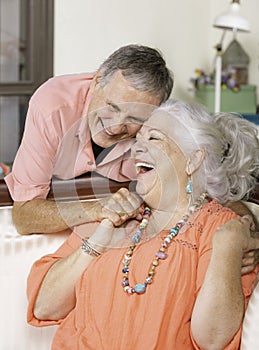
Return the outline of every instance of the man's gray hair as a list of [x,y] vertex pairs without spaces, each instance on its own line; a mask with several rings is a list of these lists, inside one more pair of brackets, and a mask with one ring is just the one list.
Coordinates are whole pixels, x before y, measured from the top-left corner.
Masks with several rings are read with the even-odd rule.
[[166,67],[166,63],[161,53],[157,50],[146,46],[136,45],[128,45],[120,48],[113,53],[104,61],[100,67],[100,71],[101,75],[99,83],[102,86],[106,85],[109,81],[113,74],[120,70],[125,79],[130,82],[134,88],[151,94],[159,97],[161,103],[167,100],[170,96],[173,86],[173,73]]

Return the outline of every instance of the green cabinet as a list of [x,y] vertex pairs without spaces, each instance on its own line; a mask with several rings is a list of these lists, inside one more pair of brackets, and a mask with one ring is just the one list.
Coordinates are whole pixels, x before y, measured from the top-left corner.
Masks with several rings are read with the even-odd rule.
[[[248,114],[255,114],[257,102],[256,101],[256,86],[250,85],[241,85],[240,91],[235,92],[228,88],[221,89],[221,112],[234,112]],[[199,86],[195,93],[195,98],[196,102],[200,103],[206,106],[209,112],[214,112],[214,101],[215,89],[213,85],[207,85],[203,86]]]

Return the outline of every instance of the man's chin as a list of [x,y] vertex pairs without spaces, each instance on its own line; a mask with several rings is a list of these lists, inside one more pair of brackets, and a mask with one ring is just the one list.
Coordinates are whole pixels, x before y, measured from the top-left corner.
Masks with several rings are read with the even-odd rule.
[[107,148],[111,146],[116,143],[118,141],[111,138],[112,137],[106,136],[103,132],[102,135],[97,135],[94,137],[92,137],[93,142],[99,146],[103,148]]

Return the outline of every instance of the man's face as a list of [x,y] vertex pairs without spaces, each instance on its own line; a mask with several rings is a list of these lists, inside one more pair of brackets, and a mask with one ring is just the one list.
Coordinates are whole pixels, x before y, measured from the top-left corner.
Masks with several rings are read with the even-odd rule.
[[93,141],[101,147],[106,148],[119,141],[122,140],[134,137],[144,121],[148,119],[153,109],[160,104],[160,100],[158,97],[136,89],[132,87],[128,81],[123,77],[120,71],[117,71],[112,77],[109,82],[102,88],[97,82],[91,91],[93,95],[89,106],[88,115],[88,121],[91,134]]

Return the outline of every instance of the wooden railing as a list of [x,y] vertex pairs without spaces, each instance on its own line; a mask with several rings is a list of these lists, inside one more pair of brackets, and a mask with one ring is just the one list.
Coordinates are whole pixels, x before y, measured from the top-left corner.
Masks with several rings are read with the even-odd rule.
[[[51,188],[47,198],[57,200],[70,201],[79,199],[82,200],[89,200],[108,195],[111,193],[114,193],[122,187],[129,188],[130,182],[118,182],[108,179],[97,174],[92,174],[88,173],[71,180],[67,180],[53,179],[51,184]],[[10,195],[7,186],[2,178],[0,181],[0,206],[10,206],[14,203]],[[134,183],[130,183],[133,184],[130,187],[134,188]]]
[[[76,178],[71,180],[65,180],[53,179],[48,197],[49,199],[62,200],[70,201],[79,199],[80,200],[89,200],[108,195],[111,193],[115,193],[118,189],[122,187],[134,189],[134,183],[126,182],[118,182],[110,180],[97,174],[90,174],[88,173]],[[13,202],[5,182],[1,178],[0,183],[0,206],[11,206]],[[255,192],[252,197],[248,200],[259,205],[259,182],[256,187]]]

